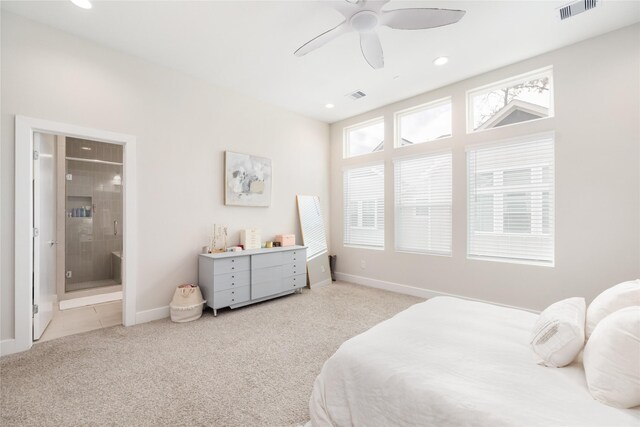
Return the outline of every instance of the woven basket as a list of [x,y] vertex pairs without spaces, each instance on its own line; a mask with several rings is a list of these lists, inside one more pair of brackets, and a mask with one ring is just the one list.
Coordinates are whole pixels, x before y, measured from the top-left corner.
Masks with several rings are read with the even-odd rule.
[[201,291],[197,285],[185,284],[177,287],[170,305],[170,310],[171,320],[179,323],[192,321],[201,317],[204,303],[206,302],[202,297]]

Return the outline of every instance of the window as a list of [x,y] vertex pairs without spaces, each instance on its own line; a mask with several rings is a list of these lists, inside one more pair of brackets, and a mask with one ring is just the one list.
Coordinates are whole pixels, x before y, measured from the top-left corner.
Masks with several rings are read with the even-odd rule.
[[382,117],[371,121],[346,128],[344,132],[344,156],[345,158],[367,154],[383,150],[384,140],[384,121]]
[[395,194],[396,250],[403,251],[450,255],[452,251],[452,153],[448,152],[403,159],[398,159],[394,161],[395,177]]
[[523,75],[495,84],[479,88],[469,92],[467,96],[468,120],[468,132],[489,129],[522,122],[553,116],[553,102],[552,69],[548,68]]
[[543,135],[499,144],[468,149],[468,202],[469,216],[468,255],[472,258],[486,258],[518,262],[531,262],[549,265],[554,265],[554,238],[553,234],[554,202],[554,143],[552,135]]
[[384,248],[384,164],[353,168],[344,171],[344,245],[351,246],[359,246],[373,248]]
[[451,118],[451,99],[447,98],[401,112],[396,114],[396,136],[395,147],[401,147],[418,144],[451,136],[452,131]]

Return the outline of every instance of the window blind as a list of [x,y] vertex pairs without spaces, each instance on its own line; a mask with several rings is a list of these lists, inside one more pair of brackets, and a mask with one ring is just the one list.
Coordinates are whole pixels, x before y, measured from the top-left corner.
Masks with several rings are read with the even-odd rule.
[[376,165],[346,169],[343,176],[344,194],[344,205],[343,209],[344,215],[344,244],[348,245],[375,248],[384,248],[384,164]]
[[477,148],[471,147],[467,150],[468,172],[468,257],[489,258],[514,262],[530,262],[553,265],[554,259],[554,141],[552,135],[544,135]]
[[452,156],[451,152],[447,152],[405,159],[398,159],[394,160],[395,180],[395,192],[396,250],[450,255],[452,251]]

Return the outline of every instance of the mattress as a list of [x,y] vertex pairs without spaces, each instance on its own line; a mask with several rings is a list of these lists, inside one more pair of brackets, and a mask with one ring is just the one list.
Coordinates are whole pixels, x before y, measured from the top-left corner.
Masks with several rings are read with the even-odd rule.
[[529,335],[538,316],[525,311],[448,297],[437,297],[411,307],[392,318],[345,342],[324,365],[314,384],[310,404],[310,425],[315,426],[443,426],[460,425],[491,426],[536,425],[613,426],[640,425],[640,408],[623,410],[607,406],[594,400],[587,389],[582,364],[575,363],[563,368],[550,368],[537,365],[529,345]]

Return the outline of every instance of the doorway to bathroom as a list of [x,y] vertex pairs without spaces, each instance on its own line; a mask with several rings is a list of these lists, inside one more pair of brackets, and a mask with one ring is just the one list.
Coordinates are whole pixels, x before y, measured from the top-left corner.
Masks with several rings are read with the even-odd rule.
[[4,343],[2,355],[27,350],[36,341],[121,324],[128,326],[135,324],[136,246],[135,220],[136,214],[135,137],[116,133],[20,116],[16,116],[15,137],[15,271],[14,340]]
[[63,336],[122,324],[123,179],[123,146],[93,140],[35,132],[34,137],[34,206],[40,243],[35,254],[34,297],[36,288],[41,299],[34,314],[33,339],[44,341]]

